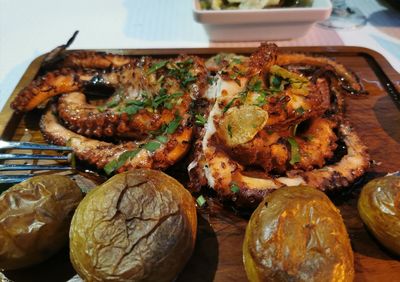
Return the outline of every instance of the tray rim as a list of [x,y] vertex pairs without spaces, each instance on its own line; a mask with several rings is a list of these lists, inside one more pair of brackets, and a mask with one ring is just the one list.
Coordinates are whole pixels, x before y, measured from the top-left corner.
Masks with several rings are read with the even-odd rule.
[[[279,47],[283,52],[298,53],[320,54],[325,56],[330,54],[334,55],[340,54],[344,56],[352,57],[352,54],[358,54],[369,57],[379,68],[383,75],[390,81],[392,85],[384,85],[384,87],[390,87],[395,89],[395,91],[400,92],[400,74],[391,65],[383,55],[376,51],[368,48],[355,46],[292,46],[288,47]],[[117,54],[138,56],[143,55],[162,56],[183,54],[206,55],[214,54],[223,52],[244,53],[251,53],[258,47],[201,47],[199,48],[160,48],[108,49],[70,49],[65,52],[84,51],[97,51]],[[4,139],[8,140],[13,135],[14,131],[9,129],[13,120],[18,123],[25,113],[18,113],[11,109],[10,105],[16,96],[27,84],[33,80],[40,68],[43,59],[49,53],[45,53],[38,56],[30,63],[3,107],[0,113],[0,139]],[[388,93],[392,100],[400,110],[400,93]]]

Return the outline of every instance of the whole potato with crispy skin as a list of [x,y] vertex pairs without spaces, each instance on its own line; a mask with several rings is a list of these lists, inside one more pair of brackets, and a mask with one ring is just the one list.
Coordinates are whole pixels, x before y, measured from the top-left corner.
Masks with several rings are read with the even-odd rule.
[[387,176],[372,180],[363,187],[358,202],[358,209],[361,218],[373,235],[377,238],[380,243],[393,252],[400,255],[400,176]]
[[42,262],[63,247],[68,241],[68,234],[70,222],[74,211],[82,198],[82,192],[73,180],[65,176],[59,175],[44,175],[31,178],[10,188],[0,196],[0,269],[16,269]]
[[247,277],[251,281],[352,281],[354,277],[353,254],[346,229],[339,212],[324,193],[314,188],[305,186],[280,188],[266,197],[252,215],[247,227],[243,247],[243,256]]
[[70,255],[73,266],[80,276],[86,281],[172,281],[180,272],[190,257],[194,248],[197,224],[196,209],[192,196],[179,182],[160,171],[139,169],[116,175],[100,186],[88,193],[75,212],[71,225],[70,234]]

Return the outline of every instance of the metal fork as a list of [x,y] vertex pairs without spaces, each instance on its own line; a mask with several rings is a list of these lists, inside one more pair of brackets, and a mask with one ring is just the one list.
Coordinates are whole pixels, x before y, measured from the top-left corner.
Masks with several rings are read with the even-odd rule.
[[[16,142],[0,140],[0,151],[10,149],[45,150],[60,151],[71,152],[72,150],[70,147],[64,146],[49,145],[26,142]],[[53,155],[31,154],[20,154],[0,153],[0,160],[47,160],[66,161],[71,162],[72,158],[72,154],[64,155]],[[72,166],[56,165],[21,164],[0,164],[0,171],[17,171],[40,170],[68,170],[73,169]],[[0,174],[0,184],[18,183],[31,177],[35,174],[27,173],[25,174],[6,175]]]

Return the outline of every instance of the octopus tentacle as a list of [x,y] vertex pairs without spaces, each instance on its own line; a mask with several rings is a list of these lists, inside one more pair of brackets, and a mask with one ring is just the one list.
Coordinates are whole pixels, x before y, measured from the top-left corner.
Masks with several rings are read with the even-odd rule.
[[[141,139],[149,135],[149,132],[157,130],[163,125],[172,121],[176,115],[182,116],[189,111],[193,97],[204,91],[207,74],[202,64],[194,63],[190,70],[194,72],[196,80],[186,87],[182,87],[182,80],[162,70],[149,74],[149,70],[154,61],[146,57],[140,67],[123,69],[119,72],[99,75],[96,77],[112,85],[121,85],[117,94],[110,98],[106,106],[100,108],[87,103],[85,95],[78,93],[71,93],[62,95],[58,103],[58,109],[59,115],[67,127],[74,131],[87,136],[114,136],[132,137]],[[187,61],[191,57],[182,57],[170,62],[178,64]],[[159,83],[160,77],[164,81]],[[113,106],[107,106],[110,102]]]
[[92,70],[78,71],[67,68],[50,72],[49,72],[35,80],[22,90],[17,96],[11,104],[11,107],[15,110],[24,112],[33,110],[36,107],[50,98],[67,92],[77,91],[81,89],[85,83],[97,75],[98,75],[98,72]]
[[[154,140],[139,141],[137,142],[132,141],[116,144],[111,143],[88,138],[67,129],[61,125],[52,110],[48,109],[42,117],[40,124],[40,128],[43,135],[47,141],[57,145],[70,145],[78,158],[101,169],[114,160],[117,160],[123,153],[136,150],[145,144]],[[189,117],[185,117],[181,122],[177,130],[169,136],[167,142],[160,144],[159,148],[153,152],[143,149],[139,151],[136,155],[128,159],[122,166],[118,168],[119,172],[135,168],[145,168],[164,169],[175,163],[185,155],[188,149],[192,134],[192,129],[187,123]]]
[[341,158],[341,160],[334,164],[326,166],[320,169],[305,172],[300,174],[306,183],[322,190],[331,190],[340,187],[347,186],[352,183],[358,178],[364,174],[369,165],[369,156],[367,147],[362,142],[358,136],[354,131],[348,122],[345,122],[340,125],[339,131],[341,138],[345,143],[347,150],[347,154]]
[[132,57],[124,55],[113,54],[104,52],[86,51],[72,51],[64,54],[62,61],[58,65],[59,67],[82,68],[93,68],[97,69],[118,68],[129,64],[133,65],[136,63],[136,59]]
[[138,139],[146,138],[149,134],[149,132],[158,130],[162,125],[167,124],[173,120],[176,115],[182,116],[189,110],[191,101],[189,94],[186,94],[181,97],[180,104],[170,109],[163,108],[157,113],[151,112],[141,108],[135,115],[130,115],[122,106],[110,108],[104,108],[97,106],[88,103],[84,94],[79,92],[72,92],[67,94],[63,94],[59,99],[57,107],[59,116],[63,121],[66,127],[75,132],[86,136],[105,137],[117,136],[124,137],[128,137]]
[[317,66],[323,68],[328,66],[332,68],[338,76],[346,80],[354,91],[361,92],[363,89],[356,76],[345,68],[344,66],[330,59],[322,57],[316,57],[308,56],[304,54],[291,54],[285,53],[287,54],[280,54],[278,55],[276,63],[281,66],[290,65],[297,65],[295,64],[306,65]]
[[[324,191],[346,186],[353,182],[365,173],[369,166],[369,156],[366,147],[351,127],[347,121],[339,126],[340,139],[344,141],[348,152],[335,164],[325,165],[320,168],[304,171],[295,169],[293,170],[287,170],[281,177],[273,177],[264,173],[252,173],[246,172],[245,167],[239,163],[235,161],[222,151],[210,146],[202,154],[197,151],[196,157],[188,168],[190,177],[196,177],[198,183],[207,183],[218,193],[221,198],[234,200],[238,206],[254,206],[262,200],[265,195],[284,186],[290,186],[303,184],[310,185]],[[231,191],[233,183],[241,189],[237,191]],[[198,190],[197,185],[192,185]]]
[[[369,165],[369,157],[365,147],[343,118],[343,104],[342,89],[336,86],[339,80],[320,75],[317,79],[292,67],[292,63],[321,65],[326,62],[341,75],[353,83],[355,88],[360,86],[355,78],[340,65],[332,61],[317,58],[305,59],[304,55],[274,58],[274,52],[266,53],[267,49],[265,45],[247,60],[242,60],[242,66],[238,65],[240,60],[232,56],[221,64],[222,68],[216,75],[216,82],[209,90],[208,96],[213,105],[209,112],[207,122],[201,136],[201,142],[196,142],[194,157],[188,168],[190,178],[196,181],[191,187],[196,190],[205,183],[216,191],[222,199],[234,201],[237,206],[256,206],[266,194],[283,186],[290,186],[302,184],[308,184],[322,190],[332,189],[343,186],[347,186],[363,174]],[[232,124],[239,124],[238,129],[243,119],[232,117],[234,113],[242,113],[246,104],[249,111],[260,113],[260,108],[266,112],[266,122],[260,123],[260,115],[253,114],[252,123],[246,124],[246,128],[254,127],[246,133],[245,143],[230,143],[226,141],[235,134]],[[334,156],[339,139],[347,145],[347,153],[336,164],[327,164]],[[263,54],[269,54],[272,60],[266,60]],[[241,75],[244,69],[250,69],[245,75]],[[274,64],[282,65],[289,64],[283,68]],[[212,68],[219,67],[210,62]],[[271,83],[276,85],[271,90]],[[263,60],[254,61],[257,57]],[[282,83],[286,76],[287,82]]]

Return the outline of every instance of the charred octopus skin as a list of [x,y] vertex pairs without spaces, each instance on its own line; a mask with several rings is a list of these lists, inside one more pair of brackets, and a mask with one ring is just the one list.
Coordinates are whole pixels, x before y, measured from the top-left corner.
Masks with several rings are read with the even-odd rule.
[[[181,116],[188,112],[193,98],[199,96],[206,86],[207,73],[203,63],[198,57],[182,56],[174,60],[156,60],[146,57],[139,60],[134,64],[127,64],[118,69],[110,71],[102,71],[83,69],[78,70],[64,69],[48,73],[34,81],[20,93],[12,104],[13,108],[20,111],[29,111],[50,97],[63,94],[59,100],[57,110],[66,127],[80,134],[90,137],[110,137],[117,136],[124,137],[143,138],[148,136],[150,131],[155,131],[174,120],[177,115]],[[114,87],[117,91],[101,106],[89,104],[85,95],[80,92],[83,88],[94,84],[103,84]],[[99,61],[98,65],[93,62],[95,67],[107,63]],[[79,64],[85,66],[89,63],[85,60]]]
[[[312,77],[300,72],[298,67],[302,60],[317,67],[325,62],[329,69],[338,69],[337,76],[346,76],[344,81],[354,89],[362,90],[354,78],[340,65],[332,61],[308,57],[304,55],[280,57],[275,45],[263,44],[251,57],[230,55],[220,58],[218,64],[213,57],[206,64],[212,72],[215,72],[214,83],[207,92],[207,97],[211,102],[207,120],[200,134],[201,141],[196,142],[193,160],[188,168],[193,188],[197,189],[205,183],[216,191],[222,199],[234,201],[237,206],[256,206],[265,195],[283,186],[310,185],[325,190],[347,186],[363,174],[369,165],[369,158],[366,148],[348,123],[343,118],[343,88],[332,89],[334,78],[323,75]],[[337,162],[330,161],[335,156],[339,141],[346,145],[346,151]],[[290,62],[294,62],[296,68],[291,67]],[[284,61],[285,67],[279,66]]]
[[[47,110],[41,121],[40,128],[46,140],[52,143],[62,145],[70,144],[78,158],[106,171],[107,174],[138,168],[166,169],[182,158],[188,150],[193,133],[191,121],[191,104],[197,97],[202,96],[207,86],[207,71],[202,60],[198,57],[184,55],[165,60],[147,57],[137,58],[90,52],[79,52],[65,56],[59,65],[69,67],[48,72],[34,81],[20,92],[12,104],[13,108],[19,111],[29,111],[54,96],[60,96],[56,104]],[[115,89],[114,94],[100,106],[91,103],[83,92],[87,86],[106,85]]]
[[[21,91],[12,104],[16,111],[29,111],[54,96],[58,96],[56,103],[44,115],[41,122],[41,130],[47,141],[61,145],[70,144],[79,158],[109,173],[139,168],[165,169],[179,161],[188,151],[193,140],[193,152],[188,169],[192,188],[197,190],[204,186],[212,187],[223,200],[233,200],[237,206],[255,207],[266,194],[283,186],[310,185],[322,190],[330,190],[349,185],[362,175],[369,166],[369,157],[366,148],[344,117],[344,94],[364,92],[355,76],[341,65],[329,59],[297,54],[280,54],[275,44],[262,44],[250,57],[232,54],[219,54],[205,61],[201,57],[187,55],[166,59],[146,57],[141,58],[90,52],[65,53],[57,65],[62,68],[45,73]],[[103,104],[93,103],[86,94],[87,86],[106,85],[116,90]]]

